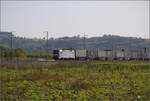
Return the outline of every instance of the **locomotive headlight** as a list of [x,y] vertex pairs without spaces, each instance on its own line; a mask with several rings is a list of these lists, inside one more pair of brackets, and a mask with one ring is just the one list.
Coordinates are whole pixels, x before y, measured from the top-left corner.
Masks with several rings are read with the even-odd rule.
[[58,50],[61,52],[62,52],[62,50]]

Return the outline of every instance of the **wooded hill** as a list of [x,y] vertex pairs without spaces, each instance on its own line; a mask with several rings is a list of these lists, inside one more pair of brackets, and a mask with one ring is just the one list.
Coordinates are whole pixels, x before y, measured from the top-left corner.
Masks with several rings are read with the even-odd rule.
[[[49,41],[48,40],[49,47],[49,51],[50,51],[56,48],[66,48],[83,49],[83,48],[90,49],[112,49],[119,50],[123,49],[128,50],[141,50],[146,47],[146,48],[150,49],[150,40],[146,39],[131,37],[125,37],[110,35],[105,35],[101,37],[97,37],[85,38],[85,41],[84,38],[79,36],[67,37],[55,38],[57,39],[50,38]],[[47,48],[46,42],[47,42],[45,39],[40,39],[34,38],[34,39],[22,37],[19,37],[13,36],[12,40],[13,48],[20,48],[24,49],[28,52],[33,53],[45,53]],[[11,33],[9,32],[0,32],[0,46],[8,47],[8,49],[11,45]]]

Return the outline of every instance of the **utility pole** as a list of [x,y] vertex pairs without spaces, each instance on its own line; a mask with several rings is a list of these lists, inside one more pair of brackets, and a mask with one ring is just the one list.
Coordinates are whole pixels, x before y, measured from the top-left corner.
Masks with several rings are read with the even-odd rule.
[[10,53],[11,57],[10,55],[11,61],[12,64],[13,56],[13,33],[11,31],[10,38],[10,42],[11,54]]
[[53,51],[55,48],[55,40],[52,36],[52,41],[51,50]]
[[131,50],[132,46],[132,37],[130,37],[129,40],[129,50],[130,54],[129,52],[129,57],[131,60],[133,56],[132,55],[132,48]]
[[[48,44],[49,38],[48,39],[49,36],[48,31],[44,31],[43,33],[46,33],[47,41],[46,40],[46,45],[47,49],[46,47],[47,56],[49,53],[49,42]],[[47,57],[48,60],[48,56]]]
[[[148,38],[150,42],[150,28],[149,30],[149,38]],[[150,2],[149,3],[150,5]]]
[[2,47],[0,47],[0,67],[1,67],[3,56]]
[[150,43],[150,30],[149,32],[149,39],[148,37]]
[[86,36],[88,36],[84,34],[83,41],[83,47],[85,51],[86,48]]
[[85,33],[83,39],[83,45],[85,51]]

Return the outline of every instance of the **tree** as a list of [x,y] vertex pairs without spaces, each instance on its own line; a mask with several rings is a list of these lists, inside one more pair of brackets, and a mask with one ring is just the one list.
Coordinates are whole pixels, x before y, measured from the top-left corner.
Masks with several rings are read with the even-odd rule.
[[7,48],[9,47],[1,46],[0,44],[0,57],[4,57],[7,58],[11,57],[11,53],[12,53],[11,49]]
[[15,53],[16,57],[20,58],[21,59],[26,59],[27,57],[27,52],[21,48],[17,48],[16,50],[15,48]]

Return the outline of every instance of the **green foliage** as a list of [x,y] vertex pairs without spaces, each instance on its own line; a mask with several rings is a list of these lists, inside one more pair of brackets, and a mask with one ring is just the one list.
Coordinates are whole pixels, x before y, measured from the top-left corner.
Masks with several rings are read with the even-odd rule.
[[12,58],[16,57],[20,59],[27,59],[27,57],[30,58],[47,58],[51,59],[53,57],[48,54],[40,53],[42,54],[38,53],[32,53],[28,54],[24,49],[20,48],[12,49],[11,51],[11,49],[6,47],[0,46],[0,57],[9,58],[14,57]]
[[140,62],[122,62],[114,61],[116,62],[94,61],[89,62],[73,61],[55,61],[57,62],[34,63],[30,65],[23,66],[23,65],[17,68],[13,67],[9,68],[3,68],[5,67],[0,68],[1,77],[1,84],[0,97],[2,100],[6,100],[10,101],[15,100],[20,100],[47,101],[55,101],[53,100],[60,101],[149,101],[150,99],[149,95],[150,91],[150,82],[149,84],[150,78],[150,69],[149,64]]
[[18,49],[15,49],[15,56],[19,58],[24,58],[22,59],[27,58],[27,55],[26,51],[20,48],[16,48]]
[[28,57],[31,58],[50,58],[52,57],[48,54],[40,53],[42,54],[38,53],[31,53],[33,54],[28,54]]
[[27,54],[25,50],[20,48],[15,49],[11,49],[3,46],[0,46],[0,57],[7,58],[5,59],[10,59],[11,57],[15,58],[16,57],[22,59],[26,59],[27,58]]
[[0,46],[0,57],[10,58],[11,56],[15,56],[14,52],[15,51],[10,49],[10,48],[2,46]]

